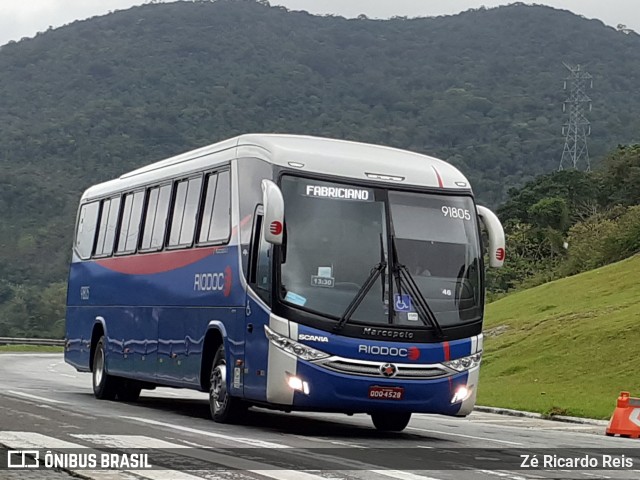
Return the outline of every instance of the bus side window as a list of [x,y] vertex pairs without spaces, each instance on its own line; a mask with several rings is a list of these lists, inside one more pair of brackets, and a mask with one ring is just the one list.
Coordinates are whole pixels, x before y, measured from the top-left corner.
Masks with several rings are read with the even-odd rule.
[[135,193],[127,194],[125,198],[124,206],[120,224],[120,232],[116,252],[119,253],[131,253],[135,252],[137,244],[144,198],[144,191],[140,191]]
[[142,241],[140,246],[141,250],[155,251],[160,250],[163,246],[171,192],[171,185],[165,185],[160,187],[154,187],[149,189]]
[[271,257],[272,245],[264,240],[264,236],[260,234],[260,239],[257,262],[256,269],[256,287],[260,290],[265,292],[266,296],[265,300],[268,303],[271,292]]
[[181,181],[177,183],[168,244],[169,247],[190,247],[193,243],[202,183],[202,176]]
[[270,306],[271,296],[271,281],[272,271],[271,269],[272,245],[265,241],[262,234],[263,222],[263,217],[261,212],[256,217],[252,248],[250,282],[253,286],[256,293]]
[[230,174],[228,170],[208,175],[207,182],[204,206],[198,239],[198,244],[213,243],[224,243],[228,242],[230,233]]
[[102,202],[99,231],[95,249],[94,256],[98,257],[111,255],[113,252],[114,242],[117,225],[120,203],[120,197],[112,197],[114,198],[103,200]]
[[94,245],[100,202],[93,202],[82,206],[79,217],[76,238],[76,250],[81,259],[88,259],[91,255]]

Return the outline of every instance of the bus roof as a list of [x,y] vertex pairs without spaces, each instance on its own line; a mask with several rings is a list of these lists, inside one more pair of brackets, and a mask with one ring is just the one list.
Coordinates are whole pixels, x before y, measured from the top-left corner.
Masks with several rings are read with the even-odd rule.
[[228,163],[229,155],[218,156],[213,154],[226,152],[236,158],[258,158],[273,164],[299,171],[325,174],[352,180],[366,180],[398,185],[453,189],[470,191],[469,182],[459,170],[447,162],[425,155],[389,147],[342,140],[296,135],[274,134],[246,134],[171,157],[124,174],[119,178],[95,185],[86,190],[82,198],[86,200],[158,182],[193,172],[214,168],[217,164]]

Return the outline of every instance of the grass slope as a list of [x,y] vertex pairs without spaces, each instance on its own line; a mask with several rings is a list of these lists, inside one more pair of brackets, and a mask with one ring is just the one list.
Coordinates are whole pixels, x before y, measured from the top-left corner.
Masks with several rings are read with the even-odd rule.
[[640,363],[637,358],[640,344],[640,254],[624,261],[507,296],[487,306],[483,363],[481,374],[478,404],[511,408],[550,414],[560,414],[608,419],[613,411],[619,391],[628,390],[634,396],[640,396]]
[[63,346],[49,346],[27,345],[0,345],[0,353],[7,352],[13,352],[54,353],[63,353]]

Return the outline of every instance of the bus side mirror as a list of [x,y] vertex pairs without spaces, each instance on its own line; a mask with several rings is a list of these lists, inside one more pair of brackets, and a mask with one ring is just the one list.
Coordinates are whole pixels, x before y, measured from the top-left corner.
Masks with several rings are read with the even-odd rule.
[[477,205],[477,210],[478,214],[481,218],[487,230],[489,239],[489,263],[490,267],[499,268],[503,266],[505,255],[505,237],[503,228],[497,216],[492,211],[485,207]]
[[263,219],[263,235],[266,242],[276,245],[282,245],[284,233],[284,202],[281,190],[272,180],[262,179],[263,203],[264,214]]

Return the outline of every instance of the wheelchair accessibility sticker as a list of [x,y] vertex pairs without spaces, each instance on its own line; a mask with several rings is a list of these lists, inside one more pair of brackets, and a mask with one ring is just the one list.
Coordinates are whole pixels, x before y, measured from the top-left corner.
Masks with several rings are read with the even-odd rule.
[[406,294],[394,294],[394,310],[397,312],[409,312],[413,311],[411,296]]

